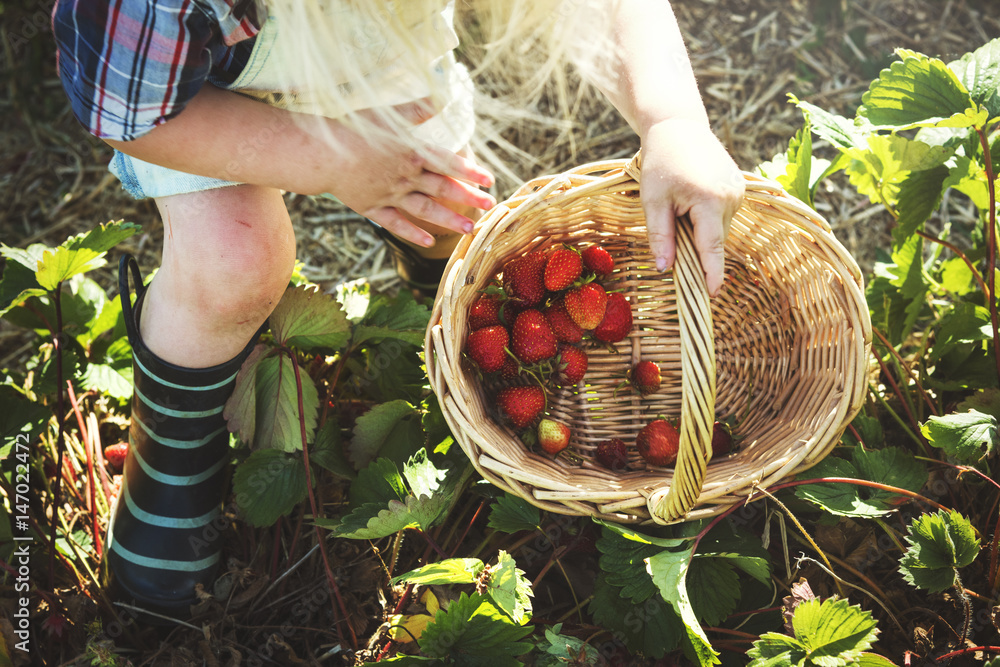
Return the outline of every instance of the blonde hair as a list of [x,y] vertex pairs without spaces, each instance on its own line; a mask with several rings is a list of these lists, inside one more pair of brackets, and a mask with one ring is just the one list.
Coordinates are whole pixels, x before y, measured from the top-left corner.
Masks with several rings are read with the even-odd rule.
[[[573,66],[583,82],[606,89],[613,84],[612,14],[616,0],[459,0],[458,7],[446,0],[261,0],[270,20],[274,19],[281,32],[295,37],[275,42],[275,54],[285,72],[283,98],[294,101],[289,107],[342,120],[370,141],[403,140],[419,150],[425,140],[411,133],[412,123],[395,109],[396,103],[429,97],[436,110],[453,94],[454,76],[440,76],[430,65],[455,50],[475,84],[472,96],[478,130],[472,148],[494,171],[513,179],[521,178],[512,164],[530,157],[504,141],[503,132],[514,124],[546,123],[565,133],[572,125],[570,113],[575,92],[569,84],[569,65]],[[318,139],[336,141],[330,133]],[[542,99],[548,109],[538,111]]]

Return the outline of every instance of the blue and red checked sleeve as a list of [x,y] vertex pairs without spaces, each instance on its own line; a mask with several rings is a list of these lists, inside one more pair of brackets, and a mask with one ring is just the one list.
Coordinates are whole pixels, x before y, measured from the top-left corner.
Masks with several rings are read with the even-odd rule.
[[209,78],[213,65],[212,44],[222,44],[218,22],[193,0],[59,0],[53,11],[53,30],[56,42],[58,71],[76,117],[94,135],[100,138],[123,141],[136,139],[181,112],[186,104]]

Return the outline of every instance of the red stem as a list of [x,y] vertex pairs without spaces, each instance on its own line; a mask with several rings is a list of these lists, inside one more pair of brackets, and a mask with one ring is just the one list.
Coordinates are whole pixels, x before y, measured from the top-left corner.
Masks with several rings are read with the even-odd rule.
[[92,453],[90,446],[90,439],[75,394],[71,380],[67,380],[68,396],[80,430],[81,440],[85,450],[88,475],[87,476],[87,502],[92,521],[92,529],[97,561],[101,559],[103,550],[98,519],[98,513],[96,503],[96,486]]
[[885,364],[879,356],[875,355],[877,361],[884,376],[891,386],[899,401],[905,411],[910,423],[914,430],[914,434],[918,437],[926,455],[931,458],[930,447],[920,430],[920,424],[913,414],[908,403],[905,399],[900,389]]
[[938,662],[968,653],[980,651],[1000,652],[1000,646],[975,646],[954,651],[941,656],[936,659],[936,662]]
[[[318,517],[319,515],[311,480],[308,452],[308,447],[304,411],[302,383],[298,363],[294,353],[288,348],[283,348],[291,362],[295,377],[297,392],[297,398],[300,432],[308,495],[313,516]],[[325,573],[334,595],[343,621],[347,626],[352,649],[356,649],[358,645],[356,636],[329,562],[328,556],[324,547],[324,539],[322,528],[317,525],[315,531],[321,556],[324,563]]]
[[995,273],[997,258],[996,233],[996,206],[997,202],[995,186],[995,175],[990,153],[989,143],[983,128],[976,128],[984,154],[984,165],[986,173],[989,196],[989,203],[988,220],[989,224],[988,245],[988,267],[987,278],[989,289],[989,305],[994,345],[994,352],[998,381],[1000,381],[1000,351],[997,346],[1000,339],[1000,322],[998,318],[996,291],[996,280]]
[[[891,345],[881,332],[873,327],[873,332],[882,342],[889,351],[894,355],[898,362],[907,372],[912,372],[896,349]],[[914,373],[913,378],[924,400],[927,404],[932,415],[939,415],[936,407],[923,387],[918,375]]]
[[484,507],[486,502],[484,499],[478,507],[471,520],[467,525],[462,534],[456,542],[451,552],[451,557],[454,557],[462,543]]

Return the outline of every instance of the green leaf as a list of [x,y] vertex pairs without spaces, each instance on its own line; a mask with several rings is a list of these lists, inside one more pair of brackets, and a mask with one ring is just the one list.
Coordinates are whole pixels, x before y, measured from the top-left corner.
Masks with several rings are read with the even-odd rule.
[[536,647],[543,655],[536,663],[536,667],[561,667],[583,658],[584,664],[593,665],[601,664],[600,656],[597,650],[583,641],[571,636],[561,634],[562,624],[560,623],[550,628],[546,627],[544,639],[539,641]]
[[33,270],[26,267],[21,263],[16,261],[7,261],[4,267],[2,278],[0,278],[0,318],[11,309],[23,303],[33,296],[40,296],[46,293],[38,284]]
[[901,60],[891,64],[889,68],[884,69],[862,97],[862,102],[857,114],[877,126],[894,128],[898,130],[921,126],[932,126],[961,127],[971,125],[971,119],[966,114],[967,110],[975,108],[972,98],[954,72],[940,60],[916,53],[898,50]]
[[736,608],[740,598],[740,581],[736,570],[723,558],[702,557],[691,560],[686,583],[691,604],[699,620],[709,626],[716,626],[723,622]]
[[[767,586],[771,586],[771,567],[765,551],[761,550],[766,556],[752,556],[741,553],[711,551],[695,553],[694,563],[698,563],[702,559],[717,559],[726,561]],[[703,539],[702,547],[706,546]]]
[[997,427],[997,420],[995,416],[974,410],[968,412],[949,414],[941,417],[931,416],[921,427],[921,431],[931,445],[944,450],[948,456],[964,463],[972,463],[992,454],[1000,443]]
[[996,419],[1000,419],[1000,389],[993,387],[987,389],[981,390],[970,396],[958,404],[957,409],[960,411],[970,411],[974,410],[991,415]]
[[6,244],[0,243],[0,255],[18,264],[27,269],[34,275],[43,256],[46,251],[52,252],[52,248],[41,243],[31,244],[25,249],[7,246]]
[[437,491],[447,474],[446,470],[439,469],[429,457],[425,449],[421,448],[407,462],[404,466],[402,474],[406,481],[413,495],[419,497],[424,495],[431,496]]
[[[861,437],[864,445],[868,448],[876,448],[882,446],[884,439],[883,431],[880,423],[878,419],[860,413],[852,420],[851,424]],[[850,445],[854,445],[861,444],[847,431],[844,436],[844,442]]]
[[79,380],[81,388],[85,390],[95,390],[108,395],[120,401],[130,399],[133,392],[133,382],[131,365],[124,368],[117,368],[111,365],[90,363]]
[[362,319],[368,309],[371,298],[371,288],[365,277],[357,280],[342,283],[337,286],[336,299],[342,306],[348,320],[356,325]]
[[948,177],[943,184],[944,188],[953,188],[967,196],[980,211],[985,212],[989,210],[989,199],[988,182],[984,166],[976,159],[957,154],[952,160]]
[[918,588],[932,592],[940,592],[955,584],[955,570],[970,565],[979,553],[979,541],[975,536],[975,531],[970,521],[956,511],[939,510],[936,514],[925,514],[913,520],[908,529],[906,540],[910,545],[900,561],[900,571],[906,581]]
[[494,603],[516,623],[522,625],[530,619],[532,609],[531,598],[533,594],[530,583],[525,577],[523,571],[517,568],[514,559],[503,550],[498,550],[498,564],[492,568],[487,586],[487,592]]
[[307,497],[308,491],[303,461],[298,457],[275,449],[262,449],[254,452],[236,468],[233,478],[233,487],[236,501],[242,512],[244,520],[251,526],[271,526],[281,516],[286,515]]
[[441,561],[434,562],[393,578],[390,583],[394,585],[403,582],[422,585],[433,585],[466,584],[475,583],[483,572],[485,565],[481,560],[474,558],[452,558]]
[[689,647],[698,663],[702,665],[719,664],[718,654],[712,647],[699,622],[688,597],[686,580],[692,549],[677,552],[662,551],[646,560],[646,568],[664,600],[671,605],[684,624]]
[[959,347],[965,346],[992,339],[992,331],[990,321],[990,314],[987,309],[967,302],[958,302],[950,309],[942,312],[936,326],[936,330],[933,344],[928,355],[932,361],[937,362]]
[[[805,473],[811,478],[837,477],[867,480],[918,492],[927,481],[927,471],[908,451],[892,447],[874,450],[864,450],[857,446],[854,450],[851,462],[833,456],[825,459]],[[894,501],[900,497],[884,490],[844,483],[815,483],[796,487],[796,494],[800,499],[808,501],[835,515],[872,518],[882,516],[892,510]]]
[[942,262],[940,266],[940,282],[943,289],[953,295],[960,297],[980,289],[968,264],[962,258],[953,257]]
[[54,249],[44,251],[37,265],[35,273],[39,286],[52,291],[61,283],[78,274],[86,272],[104,265],[106,252],[123,240],[138,232],[142,228],[132,223],[118,221],[100,225],[89,232],[71,237]]
[[416,302],[411,294],[404,290],[394,299],[381,295],[371,299],[367,312],[361,322],[354,330],[353,341],[355,345],[365,342],[380,342],[387,339],[397,339],[416,346],[423,346],[425,333],[430,317],[430,311],[424,306]]
[[932,168],[912,171],[900,181],[896,206],[897,218],[897,229],[893,232],[895,237],[901,240],[923,228],[924,224],[940,203],[944,189],[944,183],[949,175],[949,168],[943,165],[939,165]]
[[640,652],[651,658],[659,658],[676,648],[685,632],[684,627],[671,606],[665,603],[659,595],[652,596],[638,605],[620,594],[619,589],[607,583],[604,577],[598,577],[591,602],[588,609],[596,625],[608,630],[625,643],[632,652]]
[[[56,350],[51,350],[51,354],[47,358],[41,359],[35,369],[36,375],[32,389],[35,393],[41,396],[55,394],[58,387],[60,356]],[[72,378],[77,375],[81,367],[86,361],[85,355],[75,339],[64,339],[67,344],[62,350],[61,358],[62,374],[62,382]]]
[[352,441],[349,446],[349,456],[356,468],[362,468],[377,456],[390,456],[388,450],[402,456],[394,457],[404,460],[419,446],[420,424],[416,408],[406,400],[398,399],[376,405],[356,420]]
[[381,458],[374,461],[359,472],[355,481],[349,489],[351,507],[357,507],[370,503],[384,505],[392,500],[401,501],[405,499],[408,494],[402,478],[395,464],[387,459]]
[[339,424],[335,417],[329,416],[323,426],[317,431],[314,446],[309,455],[310,463],[320,466],[335,475],[344,479],[354,479],[355,471],[348,461],[341,446],[341,436]]
[[828,142],[841,151],[846,151],[852,148],[865,146],[869,130],[858,125],[853,120],[827,111],[813,104],[799,100],[793,95],[789,95],[790,99],[803,113],[815,134]]
[[607,583],[619,589],[620,594],[634,603],[641,603],[655,594],[657,589],[645,568],[645,560],[664,550],[659,546],[637,542],[627,539],[605,527],[596,543],[596,548],[600,551],[599,566],[606,574]]
[[861,653],[857,660],[853,663],[854,667],[896,667],[895,663],[888,659],[877,654],[869,653]]
[[367,503],[358,507],[338,523],[334,521],[316,520],[317,525],[334,528],[336,536],[354,539],[379,539],[409,528],[429,529],[443,515],[449,504],[451,498],[442,495],[415,497],[409,494],[404,501],[392,500],[387,505],[380,503]]
[[747,667],[789,667],[793,665],[804,665],[806,657],[806,648],[796,639],[780,633],[769,632],[760,636],[758,640],[754,641],[753,646],[746,654],[751,660]]
[[967,53],[961,58],[948,64],[948,66],[969,93],[974,104],[986,106],[991,119],[1000,115],[1000,39],[993,39],[971,53]]
[[535,506],[523,499],[510,493],[505,493],[492,504],[488,523],[489,527],[504,533],[514,533],[525,530],[532,530],[539,529],[541,518],[539,509]]
[[227,401],[224,410],[223,415],[227,422],[228,429],[237,435],[242,442],[253,445],[255,436],[257,416],[256,412],[257,398],[257,373],[260,362],[271,349],[259,343],[251,352],[241,366],[236,379],[233,393]]
[[829,161],[814,157],[812,153],[812,133],[807,115],[805,124],[790,141],[786,154],[776,155],[772,162],[759,165],[758,170],[766,177],[774,179],[791,194],[814,209],[814,187],[819,178],[830,165]]
[[40,403],[33,402],[11,385],[3,383],[0,387],[0,443],[11,444],[19,434],[25,434],[29,441],[33,441],[36,436],[43,431],[45,426],[53,416],[53,411]]
[[458,599],[453,601],[446,610],[438,610],[433,622],[424,631],[418,641],[421,651],[429,656],[442,659],[449,658],[456,666],[476,666],[486,664],[497,667],[517,667],[522,664],[516,657],[528,653],[532,647],[530,643],[519,641],[531,634],[531,628],[519,626],[514,623],[487,599],[477,594],[470,596],[463,592]]
[[338,302],[331,296],[321,293],[316,285],[288,288],[269,318],[270,327],[275,339],[279,344],[293,346],[300,350],[308,351],[318,349],[334,351],[343,347],[350,338],[350,326],[346,314]]
[[851,664],[858,658],[859,654],[869,648],[878,634],[877,623],[869,613],[843,599],[829,599],[821,601],[814,599],[802,603],[796,607],[792,622],[795,636],[806,649],[810,663],[822,667],[835,667]]
[[272,448],[287,451],[300,451],[303,445],[300,418],[304,420],[306,441],[311,440],[317,424],[319,403],[317,389],[311,377],[304,370],[299,373],[302,390],[302,412],[301,417],[298,404],[299,399],[294,366],[298,362],[283,354],[261,358],[256,365],[256,422],[253,441],[256,448]]
[[684,545],[689,542],[694,537],[672,538],[661,538],[648,535],[635,530],[629,526],[609,522],[601,520],[595,519],[595,522],[622,537],[629,540],[643,544],[656,545],[665,548],[673,548]]

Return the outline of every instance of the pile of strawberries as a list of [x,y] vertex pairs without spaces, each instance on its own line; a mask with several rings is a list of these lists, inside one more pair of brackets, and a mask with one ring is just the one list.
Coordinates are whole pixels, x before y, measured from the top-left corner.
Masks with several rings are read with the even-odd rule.
[[[549,388],[574,386],[582,381],[589,365],[585,345],[609,347],[625,339],[632,331],[633,320],[630,302],[622,293],[605,289],[604,282],[614,271],[614,259],[601,245],[589,245],[580,249],[565,244],[527,253],[505,263],[501,275],[484,290],[470,308],[466,355],[478,367],[503,419],[515,429],[527,446],[539,445],[547,454],[556,455],[567,447],[573,434],[569,425],[545,415]],[[636,450],[651,465],[672,465],[676,459],[678,439],[675,427],[665,420],[657,420],[648,425],[636,440]],[[661,382],[659,366],[649,360],[638,363],[623,383],[644,396],[659,391]],[[610,469],[623,469],[629,461],[625,442],[616,439],[600,443],[595,459]],[[672,429],[674,434],[662,433],[661,421]],[[642,435],[651,428],[649,437]]]

